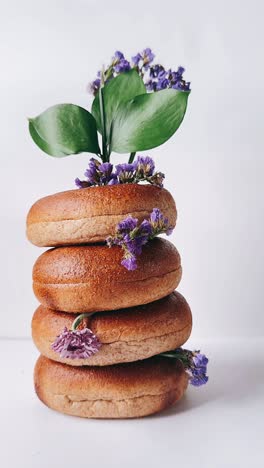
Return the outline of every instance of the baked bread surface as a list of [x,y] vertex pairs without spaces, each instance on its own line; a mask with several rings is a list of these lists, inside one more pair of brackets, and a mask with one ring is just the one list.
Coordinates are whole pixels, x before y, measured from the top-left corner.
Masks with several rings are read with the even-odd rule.
[[64,247],[48,250],[37,259],[33,269],[33,287],[35,295],[41,304],[52,309],[78,313],[121,309],[151,302],[159,299],[171,293],[179,284],[182,273],[180,255],[172,243],[164,239],[156,238],[143,246],[142,254],[138,258],[138,268],[133,271],[129,271],[120,264],[124,253],[118,245],[110,248],[105,245],[92,245]]
[[59,312],[39,306],[32,319],[32,337],[40,353],[53,360],[76,366],[88,365],[93,366],[110,365],[118,363],[141,360],[181,346],[186,342],[190,335],[192,326],[192,317],[189,305],[181,294],[175,291],[167,297],[146,305],[121,310],[113,312],[101,312],[85,319],[82,324],[82,328],[86,326],[97,336],[102,346],[96,354],[86,359],[64,359],[51,349],[51,345],[59,334],[63,331],[64,327],[70,328],[76,316],[69,313]]
[[141,221],[148,218],[154,208],[159,208],[168,219],[171,227],[175,227],[177,215],[175,203],[171,194],[165,189],[150,185],[130,184],[119,184],[121,185],[94,187],[66,191],[45,197],[37,201],[31,208],[27,217],[27,237],[34,244],[38,246],[56,246],[99,242],[103,242],[109,235],[113,235],[117,224],[130,214]]
[[52,361],[40,355],[36,364],[34,374],[35,390],[40,400],[52,409],[68,414],[88,418],[132,418],[145,416],[165,409],[172,405],[181,398],[188,384],[188,377],[180,362],[173,359],[158,357],[136,362],[109,366],[95,367],[74,367]]

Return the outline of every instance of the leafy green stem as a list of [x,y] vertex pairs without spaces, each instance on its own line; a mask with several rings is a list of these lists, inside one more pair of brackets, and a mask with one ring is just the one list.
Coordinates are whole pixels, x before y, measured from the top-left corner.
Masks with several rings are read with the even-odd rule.
[[108,152],[106,138],[106,131],[105,112],[104,99],[103,95],[104,79],[104,67],[101,73],[102,80],[101,78],[101,85],[99,89],[99,102],[101,119],[102,137],[102,158],[103,162],[107,162],[109,160],[108,156]]
[[83,313],[77,316],[75,320],[73,321],[72,326],[73,327],[71,327],[73,331],[76,330],[82,321],[84,319],[94,314],[94,312],[89,312],[91,313]]
[[136,153],[137,152],[133,152],[131,153],[130,154],[130,155],[128,163],[133,163]]

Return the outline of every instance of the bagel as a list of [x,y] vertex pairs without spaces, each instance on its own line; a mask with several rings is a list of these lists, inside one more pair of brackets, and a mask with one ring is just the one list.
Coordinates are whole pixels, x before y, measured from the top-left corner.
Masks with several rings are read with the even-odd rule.
[[32,318],[32,336],[35,344],[41,354],[53,360],[75,366],[89,365],[94,366],[102,366],[145,359],[160,353],[182,346],[190,336],[192,325],[192,316],[188,304],[182,295],[176,291],[166,297],[150,304],[113,312],[102,312],[91,316],[84,320],[84,326],[88,327],[97,337],[102,345],[97,353],[86,359],[75,359],[63,358],[51,349],[51,345],[64,328],[70,329],[73,322],[76,317],[74,314],[59,312],[39,306]]
[[37,260],[33,269],[33,287],[35,295],[41,304],[52,309],[68,312],[92,312],[121,309],[151,302],[159,299],[171,293],[176,288],[180,281],[182,273],[180,255],[172,243],[164,239],[156,238],[143,246],[142,253],[138,258],[138,266],[136,270],[129,271],[121,265],[123,250],[118,246],[109,247],[105,245],[97,245],[62,247],[49,250],[42,254]]
[[34,376],[35,390],[40,400],[49,407],[60,412],[76,416],[90,418],[132,418],[146,416],[160,411],[171,406],[182,397],[188,383],[188,377],[180,361],[164,357],[156,357],[137,362],[98,367],[73,367],[47,359],[46,357],[40,356],[35,367]]
[[117,223],[124,219],[129,214],[141,221],[148,218],[154,208],[159,208],[168,219],[171,227],[176,225],[176,207],[172,196],[167,190],[151,185],[127,184],[120,185],[92,187],[67,191],[48,196],[37,201],[31,208],[27,217],[27,237],[34,244],[38,246],[55,246],[101,242],[109,236],[114,234]]

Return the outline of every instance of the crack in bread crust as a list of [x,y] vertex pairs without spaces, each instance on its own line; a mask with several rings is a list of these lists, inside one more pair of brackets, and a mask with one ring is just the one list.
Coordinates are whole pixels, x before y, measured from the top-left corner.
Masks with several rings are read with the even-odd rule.
[[[160,275],[147,276],[147,277],[139,279],[122,281],[119,281],[115,279],[112,284],[130,284],[141,283],[148,280],[159,279],[176,272],[181,272],[182,268],[181,265],[177,268]],[[53,283],[33,281],[35,285],[45,286],[66,287],[68,286],[73,287],[88,285],[90,284],[90,282],[86,282],[70,283]],[[93,280],[93,277],[90,277],[91,281]]]
[[192,323],[188,321],[187,325],[180,329],[166,334],[158,335],[155,337],[146,338],[141,340],[121,341],[115,341],[108,343],[102,343],[102,346],[96,354],[87,359],[63,359],[51,349],[51,345],[55,339],[50,339],[43,343],[43,346],[37,346],[41,353],[50,359],[73,366],[102,366],[137,361],[146,359],[161,353],[166,352],[183,345],[189,337],[191,332]]
[[[82,220],[88,221],[95,218],[99,218],[104,217],[108,218],[112,217],[127,216],[131,215],[132,216],[136,216],[137,214],[141,215],[143,214],[149,216],[150,210],[143,209],[141,210],[131,210],[128,212],[127,210],[121,211],[118,213],[110,213],[96,214],[78,218],[68,218],[58,219],[46,221],[30,221],[29,226],[37,225],[45,225],[55,223],[60,223],[70,221],[84,221]],[[163,207],[163,209],[167,208],[169,209],[170,208],[169,204],[167,207]]]

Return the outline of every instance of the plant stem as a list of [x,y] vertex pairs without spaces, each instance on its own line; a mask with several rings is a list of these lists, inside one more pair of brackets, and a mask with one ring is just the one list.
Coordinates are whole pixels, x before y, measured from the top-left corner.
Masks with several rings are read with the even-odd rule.
[[99,98],[100,114],[101,118],[102,138],[102,158],[103,162],[107,162],[108,160],[108,154],[106,138],[106,134],[105,115],[104,100],[103,96],[104,78],[104,66],[101,73],[101,85],[99,89]]
[[135,157],[136,153],[137,152],[134,152],[130,153],[130,155],[128,163],[132,163]]
[[94,314],[94,312],[89,312],[91,313],[85,313],[78,315],[72,324],[72,327],[71,328],[73,331],[76,330],[84,318],[85,318]]

